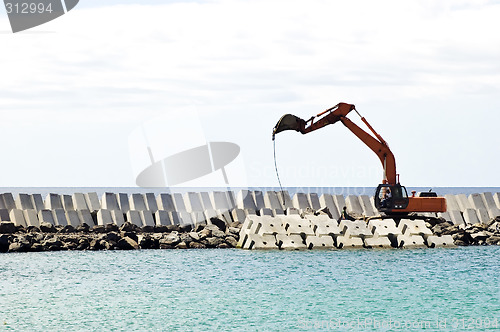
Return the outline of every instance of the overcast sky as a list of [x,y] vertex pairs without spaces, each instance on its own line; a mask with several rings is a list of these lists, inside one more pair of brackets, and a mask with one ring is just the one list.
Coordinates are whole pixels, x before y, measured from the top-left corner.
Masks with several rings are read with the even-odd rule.
[[[473,0],[453,1],[409,0],[299,1],[249,0],[179,1],[109,1],[81,0],[79,5],[67,14],[51,22],[21,33],[12,34],[5,10],[0,10],[0,127],[2,187],[71,186],[134,186],[136,177],[148,164],[147,145],[151,146],[156,160],[187,148],[213,141],[226,141],[238,144],[242,151],[232,166],[238,174],[231,184],[255,186],[277,186],[271,137],[272,128],[283,114],[291,113],[306,119],[340,102],[354,103],[359,111],[387,141],[395,155],[402,184],[408,186],[500,186],[500,19],[500,1]],[[376,186],[382,179],[382,168],[376,156],[340,123],[305,136],[288,131],[277,136],[276,151],[283,186]],[[186,119],[177,115],[189,109]],[[359,124],[356,113],[349,116]]]

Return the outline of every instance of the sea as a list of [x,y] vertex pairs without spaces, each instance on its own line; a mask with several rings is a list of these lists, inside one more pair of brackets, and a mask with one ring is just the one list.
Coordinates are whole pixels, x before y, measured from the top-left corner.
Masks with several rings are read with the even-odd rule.
[[[95,251],[16,253],[0,253],[0,331],[496,331],[500,330],[500,245],[436,249],[386,249],[290,251],[249,251],[237,249]],[[46,188],[50,192],[64,193],[83,192],[128,192],[126,188]],[[472,188],[472,192],[499,192],[498,188]],[[41,188],[20,188],[26,193],[44,193]],[[446,193],[470,193],[463,189]],[[3,188],[5,192],[15,193],[14,188]]]

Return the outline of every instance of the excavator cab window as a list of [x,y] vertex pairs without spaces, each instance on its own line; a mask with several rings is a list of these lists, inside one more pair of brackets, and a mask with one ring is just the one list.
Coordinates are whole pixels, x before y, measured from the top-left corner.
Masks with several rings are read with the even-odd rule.
[[408,206],[409,201],[406,189],[405,187],[398,184],[394,185],[384,184],[380,184],[377,188],[375,195],[375,205],[378,210],[382,212],[391,212],[395,210],[404,209]]

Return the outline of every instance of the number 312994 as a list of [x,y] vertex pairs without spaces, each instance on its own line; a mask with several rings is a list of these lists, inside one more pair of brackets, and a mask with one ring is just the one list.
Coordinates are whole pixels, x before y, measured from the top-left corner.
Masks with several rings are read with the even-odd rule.
[[43,3],[37,3],[34,2],[30,3],[7,3],[5,4],[7,11],[8,14],[14,13],[15,14],[25,14],[46,13],[44,12],[52,13],[53,9],[52,11],[51,3],[50,2],[47,6]]

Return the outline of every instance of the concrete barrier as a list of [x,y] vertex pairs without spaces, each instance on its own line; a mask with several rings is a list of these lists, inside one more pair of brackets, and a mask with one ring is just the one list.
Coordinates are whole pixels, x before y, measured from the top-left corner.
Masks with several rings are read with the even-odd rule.
[[55,225],[53,215],[51,210],[45,209],[38,212],[38,218],[41,224],[41,222],[44,222],[49,223],[53,225]]
[[9,214],[10,220],[17,226],[21,226],[26,227],[27,225],[23,212],[23,210],[19,209],[12,209]]
[[115,222],[114,221],[111,214],[111,210],[105,209],[99,209],[101,210],[97,211],[97,224],[99,225],[103,225],[112,224]]
[[78,212],[74,210],[67,210],[69,211],[65,211],[65,213],[68,224],[74,227],[78,226],[81,222],[78,215]]
[[268,208],[265,204],[262,191],[252,191],[252,196],[254,200],[256,206],[256,210],[260,211],[261,209]]
[[500,209],[500,193],[494,193],[493,195],[494,201],[498,209]]
[[120,210],[110,210],[112,219],[113,221],[116,225],[121,226],[124,224],[125,220],[124,213]]
[[154,226],[155,224],[153,217],[152,212],[148,210],[144,210],[146,211],[139,211],[139,214],[142,222],[142,226]]
[[352,237],[343,235],[336,237],[336,244],[337,248],[342,249],[356,249],[363,248],[364,244],[362,238],[358,237]]
[[196,211],[190,213],[192,221],[195,226],[202,225],[211,224],[211,222],[207,221],[207,219],[205,216],[204,212],[200,211]]
[[456,245],[454,245],[453,239],[451,235],[444,235],[440,237],[432,235],[433,236],[428,236],[426,240],[428,245],[430,248],[445,247],[456,247]]
[[283,207],[279,200],[276,192],[274,191],[267,191],[264,195],[264,202],[266,207],[272,209],[276,211],[284,211]]
[[392,236],[396,237],[398,235],[402,234],[401,230],[397,227],[395,221],[391,219],[385,219],[383,220],[370,220],[368,224],[368,229],[373,233],[374,237],[388,237]]
[[231,208],[227,196],[225,192],[218,191],[214,191],[209,193],[210,198],[213,206],[216,210],[229,211]]
[[472,208],[472,207],[469,200],[465,194],[459,194],[455,196],[456,198],[456,200],[460,208],[460,211],[463,212],[467,209]]
[[5,208],[9,210],[16,209],[16,206],[14,198],[12,194],[13,193],[3,193],[2,196]]
[[162,193],[157,196],[157,206],[159,210],[168,211],[175,211],[175,207],[172,196],[170,194],[166,193]]
[[118,203],[118,198],[116,194],[108,192],[104,193],[103,193],[101,201],[102,207],[102,209],[109,210],[120,210],[120,207]]
[[246,240],[243,246],[244,249],[254,249],[259,250],[272,249],[276,249],[278,248],[276,244],[276,238],[272,235],[265,235],[263,236],[255,234],[250,234],[246,235]]
[[371,198],[367,195],[360,195],[359,198],[359,202],[362,209],[363,215],[368,216],[374,216],[378,214],[378,213],[374,212],[377,211],[373,208]]
[[46,196],[45,203],[45,209],[52,210],[59,209],[63,209],[62,203],[61,202],[61,198],[59,194],[54,193],[50,193]]
[[219,219],[225,221],[227,225],[228,224],[232,222],[233,222],[233,220],[231,216],[231,213],[227,210],[217,210],[217,215]]
[[307,236],[305,240],[306,244],[307,249],[331,249],[335,248],[333,239],[331,236],[325,235],[327,236]]
[[333,199],[332,195],[328,194],[323,194],[319,199],[321,208],[328,208],[329,211],[332,219],[337,220],[340,218],[340,212]]
[[65,211],[75,210],[73,203],[72,197],[73,196],[64,194],[65,195],[61,195],[61,202],[62,206]]
[[233,209],[231,212],[232,220],[236,222],[240,222],[240,223],[244,222],[247,217],[247,215],[244,210],[240,209]]
[[188,192],[183,194],[184,203],[187,212],[200,212],[204,210],[203,207],[200,197],[197,192]]
[[457,201],[456,196],[451,194],[446,194],[445,197],[447,208],[447,210],[455,210],[460,211],[461,209]]
[[151,211],[153,213],[157,211],[158,209],[158,207],[156,197],[154,193],[146,193],[143,195],[147,210],[147,211]]
[[28,210],[23,210],[23,212],[27,227],[28,226],[34,226],[38,227],[39,226],[39,222],[37,214],[37,211],[34,209],[26,209]]
[[391,248],[391,242],[388,237],[383,236],[379,237],[363,238],[364,244],[364,246],[368,248]]
[[338,207],[339,211],[339,216],[342,211],[344,206],[346,206],[346,202],[345,199],[343,195],[332,195],[332,198],[336,206]]
[[478,223],[479,223],[479,221],[476,210],[471,208],[467,208],[463,213],[463,217],[467,225],[472,225]]
[[183,198],[182,194],[178,193],[174,193],[172,197],[173,198],[173,202],[175,207],[174,211],[180,212],[181,211],[187,211]]
[[367,224],[362,220],[357,220],[353,221],[347,220],[342,220],[339,225],[339,226],[342,230],[343,235],[350,237],[358,237],[362,238],[367,237],[371,237],[373,236],[372,232],[368,229]]
[[17,195],[17,199],[15,200],[16,208],[20,210],[23,210],[34,209],[33,203],[29,194],[24,194],[20,193]]
[[130,209],[129,199],[128,194],[124,193],[119,193],[115,196],[117,196],[118,203],[119,205],[119,209],[124,213],[128,212]]
[[403,235],[417,235],[424,236],[431,235],[433,234],[431,230],[426,226],[424,221],[422,220],[414,220],[402,219],[399,224],[398,227]]
[[274,235],[279,234],[286,235],[286,231],[283,222],[281,218],[275,218],[267,216],[251,216],[247,217],[252,221],[248,224],[251,225],[249,229],[247,229],[249,234],[270,235]]
[[140,211],[134,210],[129,210],[128,212],[127,210],[126,217],[127,221],[137,226],[142,227],[143,225],[140,213]]
[[82,224],[84,223],[91,227],[93,227],[95,224],[91,214],[89,210],[77,210],[79,219]]
[[210,196],[208,192],[200,192],[199,194],[202,205],[203,206],[203,210],[216,210],[211,201]]
[[89,208],[86,201],[85,196],[83,193],[74,193],[72,196],[73,200],[73,204],[76,210],[89,210]]
[[[129,200],[130,210],[133,211],[143,211],[147,210],[146,203],[145,203],[143,195],[139,193],[135,193],[131,195],[130,196],[130,202]],[[135,213],[132,214],[135,215]]]
[[478,208],[480,209],[476,209],[476,211],[479,221],[484,224],[488,224],[490,220],[490,217],[488,212],[486,209]]
[[486,192],[481,194],[481,196],[488,212],[489,216],[491,219],[495,218],[500,215],[500,208],[497,207],[495,201],[493,194],[490,192]]
[[473,209],[477,210],[481,209],[486,210],[486,208],[485,204],[481,195],[477,193],[472,193],[474,194],[469,195],[469,199],[470,205]]
[[165,226],[172,225],[172,223],[168,211],[162,210],[157,210],[155,213],[155,222],[157,226]]
[[277,242],[279,248],[283,250],[296,250],[307,249],[307,248],[303,241],[301,236],[299,235],[289,235],[277,234],[276,237],[276,244]]
[[42,194],[32,194],[31,197],[31,201],[32,199],[34,209],[38,212],[39,211],[45,209],[43,199],[41,195]]
[[294,207],[288,191],[286,190],[282,190],[284,191],[280,191],[276,192],[278,199],[280,202],[280,203],[284,210]]
[[11,221],[10,218],[9,214],[9,210],[5,208],[1,208],[3,209],[0,209],[0,221]]
[[353,195],[348,195],[345,201],[346,203],[347,210],[349,214],[359,215],[359,216],[363,215],[363,210],[360,204],[360,202],[357,196]]
[[311,207],[309,204],[307,197],[305,193],[296,193],[293,197],[292,202],[294,207],[299,210],[303,210]]
[[296,208],[292,207],[288,208],[287,207],[286,214],[287,215],[300,215],[300,211]]
[[307,236],[311,235],[315,235],[313,227],[311,223],[308,219],[303,219],[298,216],[285,216],[281,218],[281,220],[288,236],[295,235],[303,235]]
[[428,247],[425,244],[423,237],[419,235],[404,235],[402,234],[397,236],[397,241],[399,249],[400,248],[410,249],[417,248],[424,248]]
[[237,194],[236,200],[238,209],[242,209],[245,210],[256,211],[256,205],[253,198],[251,194],[248,190],[240,190]]
[[321,207],[319,199],[318,194],[314,193],[308,193],[307,196],[309,204],[312,209],[316,211],[321,209]]
[[56,210],[52,210],[54,222],[55,225],[59,225],[64,226],[68,225],[68,222],[66,217],[66,213],[64,209],[54,209]]
[[460,211],[456,210],[449,210],[447,213],[449,214],[450,220],[454,225],[461,225],[465,224],[465,222]]
[[339,226],[336,220],[330,219],[329,217],[322,215],[315,216],[313,215],[309,215],[305,218],[308,219],[312,226],[314,233],[318,236],[338,236],[342,234],[342,230]]
[[262,208],[261,210],[260,208],[259,215],[264,216],[269,216],[274,217],[275,215],[272,209],[268,208]]
[[87,204],[88,207],[91,212],[96,212],[101,208],[100,203],[98,196],[96,192],[90,192],[84,194]]

